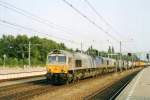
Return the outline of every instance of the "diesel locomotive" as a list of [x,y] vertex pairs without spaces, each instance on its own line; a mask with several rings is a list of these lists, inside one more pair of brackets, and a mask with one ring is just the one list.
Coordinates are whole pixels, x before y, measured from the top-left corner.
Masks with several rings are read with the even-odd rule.
[[[122,61],[109,58],[103,57],[97,56],[99,57],[94,57],[89,55],[77,52],[71,52],[63,50],[55,50],[51,52],[50,52],[47,57],[47,62],[46,64],[47,72],[46,76],[48,80],[50,80],[54,83],[61,83],[70,82],[85,78],[89,77],[93,77],[98,75],[101,74],[112,72],[114,72],[122,68],[123,69],[127,69],[132,67],[133,65],[133,63],[130,61]],[[134,67],[135,66],[141,66],[138,64],[144,65],[144,63],[142,62],[134,62]],[[119,65],[121,64],[122,66]]]

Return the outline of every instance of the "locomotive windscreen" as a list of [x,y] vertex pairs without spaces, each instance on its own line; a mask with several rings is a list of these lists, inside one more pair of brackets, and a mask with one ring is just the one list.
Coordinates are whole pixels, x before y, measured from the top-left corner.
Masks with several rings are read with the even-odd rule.
[[53,63],[51,64],[58,63],[62,64],[66,63],[66,56],[48,56],[48,63]]
[[48,63],[56,63],[56,56],[48,56]]
[[66,61],[66,56],[58,56],[58,63],[65,63]]

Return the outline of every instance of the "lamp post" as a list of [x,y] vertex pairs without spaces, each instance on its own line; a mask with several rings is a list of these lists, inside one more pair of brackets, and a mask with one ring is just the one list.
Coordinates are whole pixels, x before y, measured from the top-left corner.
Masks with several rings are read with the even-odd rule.
[[6,54],[4,54],[3,57],[4,58],[3,67],[5,67],[5,66],[6,62],[5,64],[6,58]]
[[24,67],[24,52],[22,52],[23,64],[23,69]]

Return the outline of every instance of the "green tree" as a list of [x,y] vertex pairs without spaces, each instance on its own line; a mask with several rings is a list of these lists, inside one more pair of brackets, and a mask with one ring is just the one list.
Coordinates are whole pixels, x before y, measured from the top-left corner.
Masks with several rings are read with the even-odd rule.
[[[3,35],[0,39],[0,65],[2,65],[3,59],[3,55],[6,54],[7,58],[6,63],[9,65],[17,66],[18,65],[27,65],[28,63],[28,45],[29,41],[31,42],[31,64],[35,64],[33,65],[40,64],[45,64],[46,60],[47,54],[53,50],[55,49],[72,50],[68,48],[67,48],[64,43],[58,43],[52,40],[51,40],[44,38],[40,38],[37,36],[29,37],[25,35],[19,35],[15,37],[11,35]],[[36,45],[32,45],[33,44],[38,44]]]

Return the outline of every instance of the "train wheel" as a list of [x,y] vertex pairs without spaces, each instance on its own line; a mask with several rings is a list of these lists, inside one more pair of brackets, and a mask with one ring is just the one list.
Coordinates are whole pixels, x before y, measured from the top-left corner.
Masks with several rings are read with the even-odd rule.
[[73,82],[73,75],[72,74],[68,74],[67,77],[67,82],[68,84],[72,82]]

